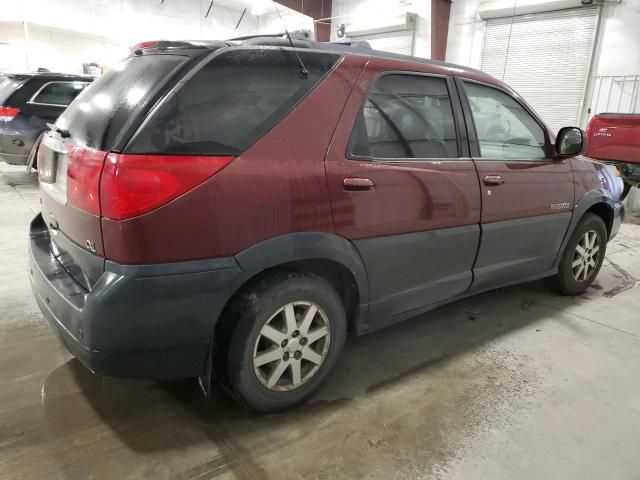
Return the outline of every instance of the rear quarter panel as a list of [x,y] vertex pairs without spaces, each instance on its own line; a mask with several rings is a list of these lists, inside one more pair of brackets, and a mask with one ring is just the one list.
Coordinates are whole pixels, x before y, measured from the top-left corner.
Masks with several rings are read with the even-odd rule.
[[325,178],[324,157],[340,114],[358,76],[365,64],[367,57],[343,57],[325,79],[275,127],[223,170],[183,196],[147,214],[124,221],[102,220],[102,230],[106,257],[114,261],[131,264],[157,263],[219,257],[233,255],[263,240],[293,232],[333,232],[333,225]]

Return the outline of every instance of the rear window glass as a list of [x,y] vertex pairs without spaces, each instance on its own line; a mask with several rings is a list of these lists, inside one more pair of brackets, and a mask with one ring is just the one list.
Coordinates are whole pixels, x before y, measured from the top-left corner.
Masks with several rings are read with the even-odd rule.
[[31,101],[31,103],[45,105],[62,106],[66,106],[70,104],[86,86],[86,82],[77,81],[69,82],[56,82],[58,81],[45,84],[34,97]]
[[189,57],[174,55],[144,55],[125,59],[85,89],[69,106],[55,123],[59,128],[68,130],[75,143],[93,148],[104,150],[112,149],[119,135],[140,110],[150,101],[153,94],[168,78],[173,71],[187,61]]
[[341,55],[300,51],[299,55],[308,72],[307,78],[301,75],[298,61],[294,51],[279,49],[228,50],[214,58],[183,85],[178,91],[171,94],[141,128],[126,150],[131,153],[157,153],[214,155],[239,154],[283,118],[292,107],[312,90],[336,63]]
[[0,105],[2,105],[15,91],[25,80],[20,80],[9,77],[0,76]]

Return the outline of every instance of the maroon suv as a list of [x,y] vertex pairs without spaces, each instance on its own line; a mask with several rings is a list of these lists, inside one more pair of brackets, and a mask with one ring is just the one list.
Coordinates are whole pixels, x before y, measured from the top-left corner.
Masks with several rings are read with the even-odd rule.
[[69,350],[92,371],[112,376],[157,378],[200,377],[208,393],[215,379],[247,407],[272,412],[307,400],[334,367],[347,333],[360,335],[426,311],[449,301],[507,285],[550,276],[560,293],[577,294],[588,288],[601,267],[607,242],[617,233],[623,213],[619,198],[623,184],[609,166],[575,157],[583,150],[583,134],[578,128],[562,128],[556,140],[533,110],[510,88],[482,72],[453,65],[372,51],[363,47],[296,41],[293,49],[283,39],[270,37],[231,42],[162,42],[145,45],[85,90],[61,116],[41,144],[38,156],[43,212],[33,220],[30,233],[30,275],[36,299],[47,320]]

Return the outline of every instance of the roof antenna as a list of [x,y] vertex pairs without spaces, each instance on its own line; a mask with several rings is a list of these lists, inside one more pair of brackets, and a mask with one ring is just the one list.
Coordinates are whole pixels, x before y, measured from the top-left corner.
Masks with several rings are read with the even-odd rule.
[[286,35],[296,57],[298,62],[299,68],[299,74],[301,78],[308,78],[308,71],[303,62],[297,50],[296,50],[290,34],[289,33],[286,27],[286,25],[282,17],[275,1],[276,0],[272,0],[273,5],[281,21]]

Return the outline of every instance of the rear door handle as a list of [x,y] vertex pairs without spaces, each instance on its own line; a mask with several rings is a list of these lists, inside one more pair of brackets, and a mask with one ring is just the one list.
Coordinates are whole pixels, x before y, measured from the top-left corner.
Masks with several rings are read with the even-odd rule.
[[501,185],[505,183],[504,179],[501,176],[497,175],[488,175],[484,177],[483,182],[486,186],[497,186]]
[[372,190],[376,187],[373,181],[367,178],[353,177],[348,177],[343,180],[343,186],[344,190],[349,191],[363,191]]

